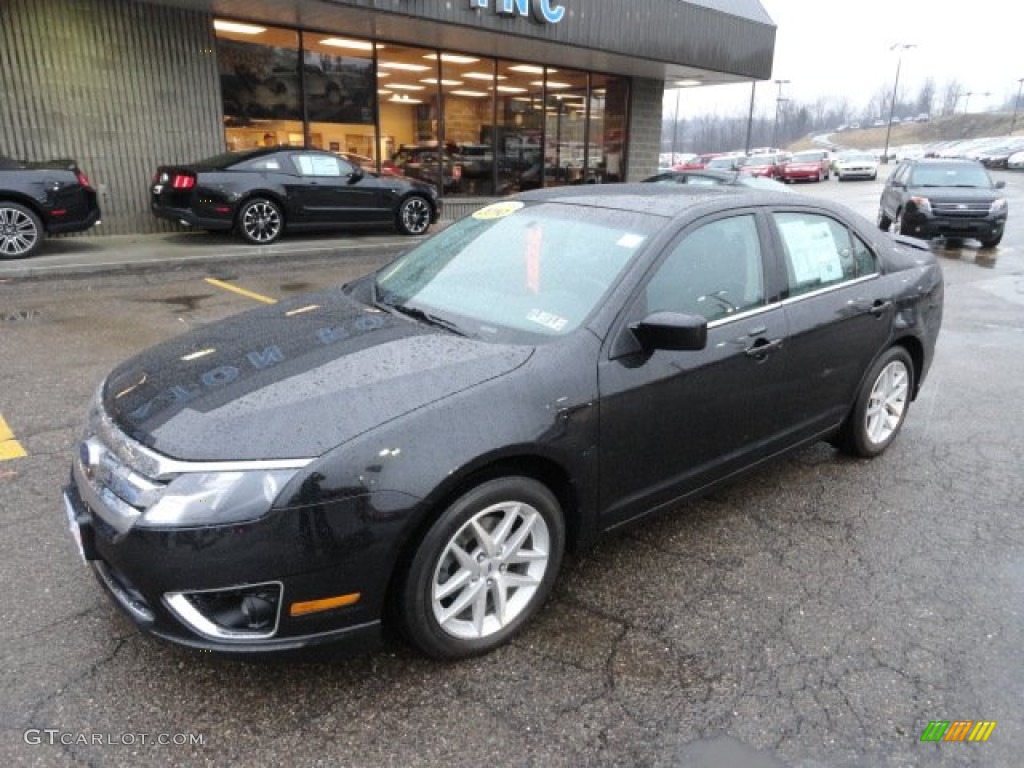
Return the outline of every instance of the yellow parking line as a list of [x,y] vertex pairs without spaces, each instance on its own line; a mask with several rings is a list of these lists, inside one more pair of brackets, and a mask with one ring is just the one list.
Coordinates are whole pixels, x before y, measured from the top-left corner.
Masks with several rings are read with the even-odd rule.
[[8,426],[1,414],[0,417],[0,461],[4,461],[28,456],[26,452],[19,442],[15,439],[13,433]]
[[269,304],[277,303],[276,299],[244,289],[229,283],[213,278],[205,278],[206,282],[212,285],[238,294],[254,300]]

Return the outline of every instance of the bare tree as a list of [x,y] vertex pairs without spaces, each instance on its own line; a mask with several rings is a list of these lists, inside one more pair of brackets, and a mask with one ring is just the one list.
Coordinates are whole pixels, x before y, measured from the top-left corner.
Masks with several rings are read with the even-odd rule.
[[955,113],[957,103],[963,94],[963,86],[956,79],[947,81],[942,87],[940,99],[943,115],[950,115]]
[[924,81],[919,90],[915,105],[917,113],[931,113],[933,109],[936,95],[936,86],[933,78],[929,77]]

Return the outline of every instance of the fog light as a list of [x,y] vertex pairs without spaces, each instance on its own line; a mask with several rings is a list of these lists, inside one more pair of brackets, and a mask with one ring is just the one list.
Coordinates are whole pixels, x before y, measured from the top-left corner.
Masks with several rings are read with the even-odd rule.
[[163,598],[166,604],[182,622],[198,634],[211,639],[235,641],[256,640],[269,638],[276,633],[280,613],[282,585],[278,582],[226,589],[176,593],[169,593]]

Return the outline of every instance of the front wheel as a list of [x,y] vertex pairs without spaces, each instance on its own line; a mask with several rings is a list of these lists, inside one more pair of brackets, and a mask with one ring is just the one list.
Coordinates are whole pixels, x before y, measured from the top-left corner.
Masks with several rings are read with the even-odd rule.
[[999,234],[989,239],[985,239],[979,240],[983,248],[993,248],[999,245],[1002,239],[1002,231]]
[[888,232],[892,224],[892,219],[885,213],[884,209],[880,208],[877,217],[877,224],[880,230]]
[[913,389],[913,362],[904,347],[897,346],[889,349],[877,360],[866,377],[837,442],[841,450],[856,456],[873,457],[882,453],[895,438],[905,420]]
[[399,207],[397,215],[397,227],[402,234],[411,235],[421,235],[429,228],[432,216],[432,208],[426,199],[417,195],[404,199]]
[[281,236],[284,226],[284,221],[280,208],[273,201],[263,198],[254,198],[244,203],[238,213],[237,228],[240,235],[251,244],[266,245],[274,242]]
[[485,482],[461,496],[434,522],[414,555],[401,592],[399,618],[406,637],[423,652],[435,658],[454,659],[486,653],[508,641],[535,614],[551,590],[561,562],[565,536],[564,520],[559,502],[547,487],[529,477],[511,476]]
[[31,209],[14,202],[0,202],[0,258],[6,259],[25,258],[33,255],[40,247],[45,236],[41,220]]

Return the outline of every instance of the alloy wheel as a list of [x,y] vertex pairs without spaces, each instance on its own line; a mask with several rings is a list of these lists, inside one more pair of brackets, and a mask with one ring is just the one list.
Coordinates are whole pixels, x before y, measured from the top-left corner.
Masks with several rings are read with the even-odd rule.
[[438,625],[445,633],[463,640],[483,639],[501,631],[530,606],[549,566],[551,538],[547,523],[537,508],[522,502],[503,502],[485,508],[467,521],[447,543],[435,569],[431,585],[431,610]]
[[282,226],[281,216],[276,206],[267,201],[257,201],[246,207],[243,213],[241,225],[245,235],[250,241],[258,243],[268,243],[274,241],[280,234]]
[[884,367],[876,379],[871,391],[865,413],[865,430],[867,438],[876,445],[881,444],[888,440],[900,426],[907,406],[910,378],[909,370],[902,360],[896,359]]
[[0,210],[0,257],[20,257],[29,254],[35,247],[39,241],[40,233],[38,225],[34,218],[27,212],[18,207],[2,206]]
[[430,224],[431,212],[429,204],[422,197],[412,197],[403,202],[399,215],[401,229],[408,234],[420,234],[426,231]]

